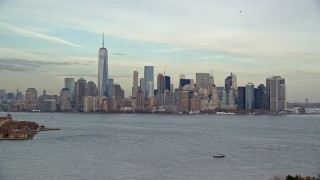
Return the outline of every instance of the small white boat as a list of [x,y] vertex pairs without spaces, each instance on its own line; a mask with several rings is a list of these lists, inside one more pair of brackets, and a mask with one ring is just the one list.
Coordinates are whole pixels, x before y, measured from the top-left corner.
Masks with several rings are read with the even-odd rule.
[[225,157],[225,155],[221,153],[218,153],[212,156],[215,158],[221,158]]

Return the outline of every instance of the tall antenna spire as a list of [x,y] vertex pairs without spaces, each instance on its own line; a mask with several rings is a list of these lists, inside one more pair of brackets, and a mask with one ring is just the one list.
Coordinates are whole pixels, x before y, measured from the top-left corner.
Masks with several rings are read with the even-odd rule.
[[103,33],[103,37],[102,41],[103,39],[102,48],[104,48],[104,31]]

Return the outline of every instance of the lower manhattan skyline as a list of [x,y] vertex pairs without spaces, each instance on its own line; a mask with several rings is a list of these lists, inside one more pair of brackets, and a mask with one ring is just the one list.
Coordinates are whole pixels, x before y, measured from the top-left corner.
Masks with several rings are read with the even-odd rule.
[[216,86],[224,86],[225,79],[231,72],[237,75],[237,86],[244,86],[250,82],[256,86],[266,83],[266,78],[276,75],[286,78],[287,94],[287,101],[292,102],[297,101],[304,102],[305,98],[312,102],[320,102],[320,97],[318,92],[320,75],[319,71],[320,63],[320,3],[316,1],[267,1],[232,1],[226,2],[220,1],[180,2],[163,1],[159,2],[141,1],[106,2],[94,3],[83,1],[76,1],[68,3],[57,1],[48,2],[36,1],[29,2],[19,1],[0,1],[0,78],[1,89],[5,89],[9,92],[15,92],[17,88],[24,92],[28,88],[35,88],[40,92],[45,89],[48,94],[59,94],[64,85],[64,78],[73,78],[77,81],[80,77],[98,84],[98,51],[101,46],[101,39],[103,31],[105,39],[104,45],[108,50],[108,70],[109,76],[124,89],[126,98],[131,95],[133,71],[139,72],[139,78],[143,78],[144,66],[154,66],[154,76],[155,83],[158,73],[164,73],[171,77],[171,81],[177,89],[179,81],[179,74],[185,74],[187,79],[196,79],[195,73],[208,73],[212,72]]

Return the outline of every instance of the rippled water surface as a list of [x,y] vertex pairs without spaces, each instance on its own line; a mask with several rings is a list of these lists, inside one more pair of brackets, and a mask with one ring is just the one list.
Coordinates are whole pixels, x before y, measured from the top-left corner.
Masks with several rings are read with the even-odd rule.
[[[15,141],[0,141],[0,180],[25,179],[39,180],[56,179],[69,179],[73,180],[84,179],[218,179],[270,179],[276,175],[299,174],[316,176],[320,174],[320,115],[285,115],[281,116],[253,115],[162,115],[140,114],[118,114],[32,113],[11,113],[14,119],[32,120],[50,127],[60,127],[61,131],[40,132],[33,140]],[[227,156],[217,160],[211,156],[221,151]]]

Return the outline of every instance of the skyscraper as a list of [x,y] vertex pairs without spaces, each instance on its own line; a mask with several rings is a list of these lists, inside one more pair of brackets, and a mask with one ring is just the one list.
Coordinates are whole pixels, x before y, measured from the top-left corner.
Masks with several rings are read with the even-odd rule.
[[230,95],[234,97],[235,102],[237,102],[238,95],[237,90],[237,80],[236,75],[231,72],[230,76],[228,76],[225,80],[225,89],[227,93],[231,90],[234,92]]
[[71,104],[74,104],[75,100],[75,79],[73,78],[65,78],[64,84],[65,82],[64,88],[68,88],[70,93],[70,96]]
[[146,99],[147,98],[155,96],[153,95],[154,91],[154,67],[152,66],[145,66],[144,69],[144,79],[145,91],[144,91]]
[[98,92],[100,97],[103,96],[107,96],[108,98],[108,52],[106,48],[104,46],[104,35],[103,37],[103,41],[102,46],[99,50],[98,67]]
[[278,112],[279,111],[286,109],[286,93],[285,78],[281,78],[281,76],[274,76],[270,78],[268,78],[266,79],[267,97],[268,106],[270,111]]
[[76,83],[75,90],[75,97],[76,95],[75,101],[75,105],[78,110],[82,110],[83,106],[83,97],[88,96],[89,92],[89,88],[87,83],[85,79],[81,77]]
[[95,83],[93,81],[89,81],[88,84],[89,91],[88,95],[91,96],[95,97],[98,96],[98,90]]
[[228,76],[225,80],[225,90],[228,92],[230,90],[236,91],[237,89],[237,79],[235,74],[231,73],[230,76]]
[[207,89],[209,85],[209,73],[196,73],[196,83],[197,87],[205,89]]
[[138,92],[138,79],[139,81],[138,77],[138,73],[139,72],[135,71],[133,73],[133,82],[132,93],[132,97],[136,97]]
[[164,94],[164,75],[160,73],[159,73],[157,77],[157,89],[158,91],[157,92],[162,94],[163,92]]
[[254,91],[255,107],[257,109],[265,109],[267,108],[266,105],[267,104],[266,99],[266,87],[262,84],[260,84],[257,88],[256,87]]
[[246,109],[246,87],[239,87],[237,88],[238,94],[237,108],[240,110],[242,110]]
[[171,85],[170,76],[165,76],[164,83],[165,88],[164,89],[169,91],[170,93],[171,91]]
[[36,109],[37,99],[37,90],[34,88],[29,88],[26,90],[25,105],[25,110],[27,111],[31,111]]
[[246,109],[253,109],[254,107],[254,84],[252,83],[248,83],[246,86],[246,99],[245,103],[246,105]]

